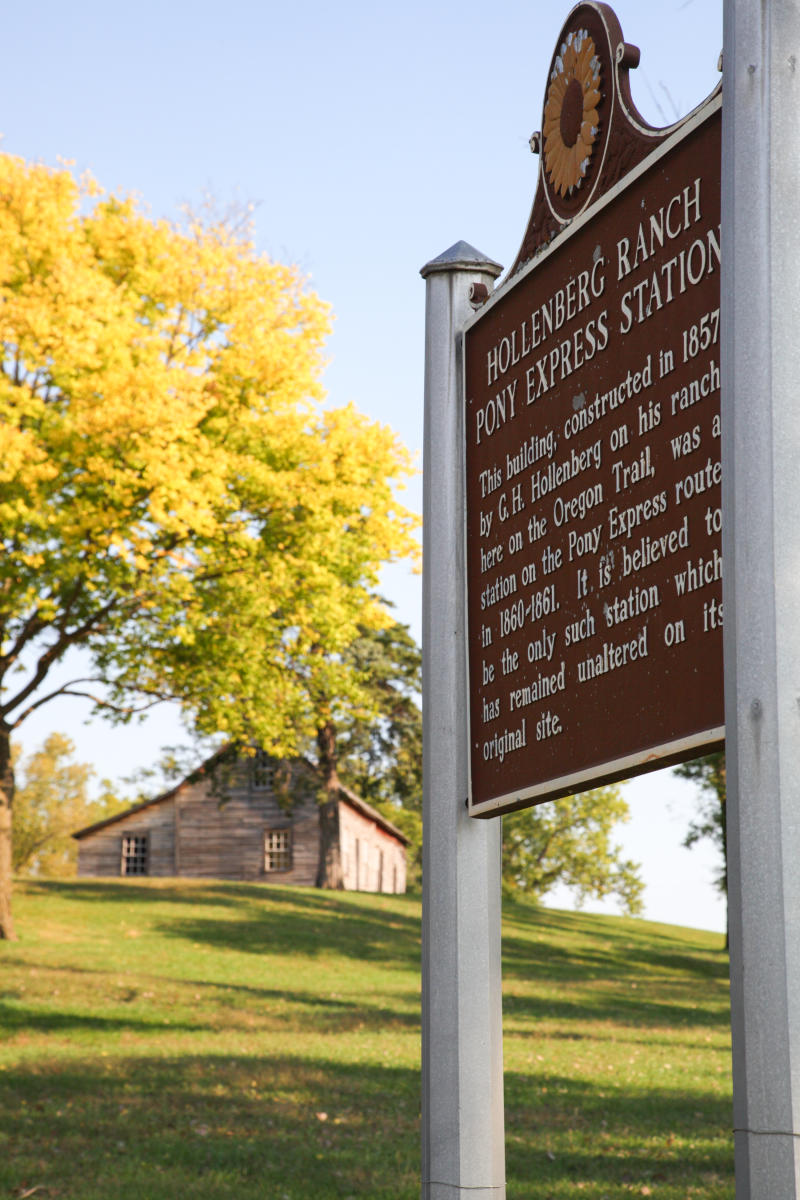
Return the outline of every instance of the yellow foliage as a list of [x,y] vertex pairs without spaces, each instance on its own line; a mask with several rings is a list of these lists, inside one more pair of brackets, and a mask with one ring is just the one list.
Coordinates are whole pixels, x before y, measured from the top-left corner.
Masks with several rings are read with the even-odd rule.
[[[325,408],[319,377],[331,315],[294,268],[272,262],[226,224],[192,219],[184,226],[149,218],[131,198],[107,196],[94,180],[0,155],[0,497],[3,554],[0,565],[0,685],[25,648],[49,646],[44,675],[72,644],[88,645],[107,698],[123,708],[133,695],[178,697],[206,728],[252,731],[284,748],[312,726],[320,659],[332,660],[324,683],[356,697],[359,685],[335,659],[361,626],[385,622],[385,612],[372,596],[382,562],[416,554],[415,520],[395,495],[413,466],[394,434],[350,408]],[[28,679],[0,701],[0,726],[12,727],[26,715],[34,693]]]

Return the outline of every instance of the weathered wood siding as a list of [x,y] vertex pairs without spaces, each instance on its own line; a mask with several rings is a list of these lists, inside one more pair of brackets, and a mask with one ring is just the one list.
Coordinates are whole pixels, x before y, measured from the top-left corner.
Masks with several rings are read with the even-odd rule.
[[404,893],[406,889],[406,861],[405,846],[373,821],[348,805],[342,804],[340,808],[340,835],[345,886],[346,890],[356,890],[372,892]]
[[[317,801],[313,793],[288,805],[280,803],[271,784],[263,786],[264,781],[248,762],[236,762],[217,769],[216,774],[182,786],[164,797],[79,838],[78,874],[84,876],[117,876],[121,875],[123,836],[132,834],[148,836],[148,875],[227,879],[310,886],[316,884],[320,844]],[[403,844],[368,816],[342,801],[340,805],[340,829],[345,887],[350,890],[404,892],[406,887],[406,858]],[[265,838],[268,831],[291,830],[291,867],[267,871],[265,867]]]
[[[294,803],[290,808],[282,808],[271,789],[253,789],[247,765],[229,770],[222,787],[226,800],[221,804],[213,784],[203,782],[182,787],[177,797],[177,843],[179,851],[179,874],[186,876],[249,880],[273,880],[280,883],[313,886],[316,880],[319,855],[318,809],[314,799]],[[292,865],[290,870],[265,872],[264,843],[266,831],[292,829]]]
[[78,876],[121,876],[122,840],[125,834],[148,834],[149,876],[171,876],[175,875],[174,832],[174,800],[168,799],[160,803],[129,815],[79,841],[78,866]]
[[[318,809],[313,799],[295,803],[290,809],[282,808],[271,788],[253,788],[247,764],[227,769],[223,778],[182,785],[172,796],[121,819],[79,840],[79,875],[120,875],[123,834],[148,834],[149,848],[149,875],[234,879],[312,886],[316,883],[319,853]],[[264,841],[267,830],[290,828],[292,832],[292,864],[290,870],[265,871]],[[220,804],[220,794],[227,796],[225,802]]]

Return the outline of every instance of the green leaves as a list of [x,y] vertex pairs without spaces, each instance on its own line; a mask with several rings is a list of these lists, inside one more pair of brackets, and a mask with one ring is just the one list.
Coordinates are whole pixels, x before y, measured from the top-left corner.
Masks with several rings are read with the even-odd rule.
[[721,863],[717,876],[717,886],[721,892],[727,893],[726,761],[724,750],[681,765],[673,769],[676,775],[696,784],[699,791],[699,808],[697,817],[691,821],[683,844],[689,849],[702,839],[709,838],[720,852]]
[[102,819],[125,805],[105,785],[99,800],[90,800],[88,788],[93,772],[89,764],[73,762],[74,744],[63,734],[51,733],[40,748],[23,762],[12,811],[13,869],[20,872],[49,876],[74,876],[77,859],[77,845],[70,835],[77,829]]
[[575,890],[579,905],[588,897],[601,898],[615,895],[624,911],[634,915],[641,911],[644,885],[638,874],[638,864],[621,858],[621,848],[611,841],[614,825],[629,818],[628,806],[617,786],[608,786],[545,803],[503,818],[503,881],[506,888],[541,898],[559,882]]

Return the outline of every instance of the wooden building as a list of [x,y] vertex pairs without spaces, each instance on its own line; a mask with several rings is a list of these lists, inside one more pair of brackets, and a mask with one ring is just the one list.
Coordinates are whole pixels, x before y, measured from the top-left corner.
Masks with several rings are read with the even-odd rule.
[[[253,758],[235,758],[226,750],[212,759],[175,788],[72,834],[79,841],[78,876],[176,876],[243,880],[310,886],[316,883],[320,849],[318,803],[313,781],[300,763],[285,768],[259,751]],[[402,894],[406,887],[406,838],[390,821],[342,785],[338,790],[340,842],[345,889]]]

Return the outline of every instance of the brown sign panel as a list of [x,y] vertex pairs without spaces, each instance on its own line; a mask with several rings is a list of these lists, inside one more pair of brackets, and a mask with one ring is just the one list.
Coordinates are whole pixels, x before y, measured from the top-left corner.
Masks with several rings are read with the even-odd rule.
[[539,253],[478,312],[465,335],[467,527],[466,531],[471,769],[470,811],[475,815],[492,815],[693,756],[723,739],[720,447],[720,97],[715,98]]

